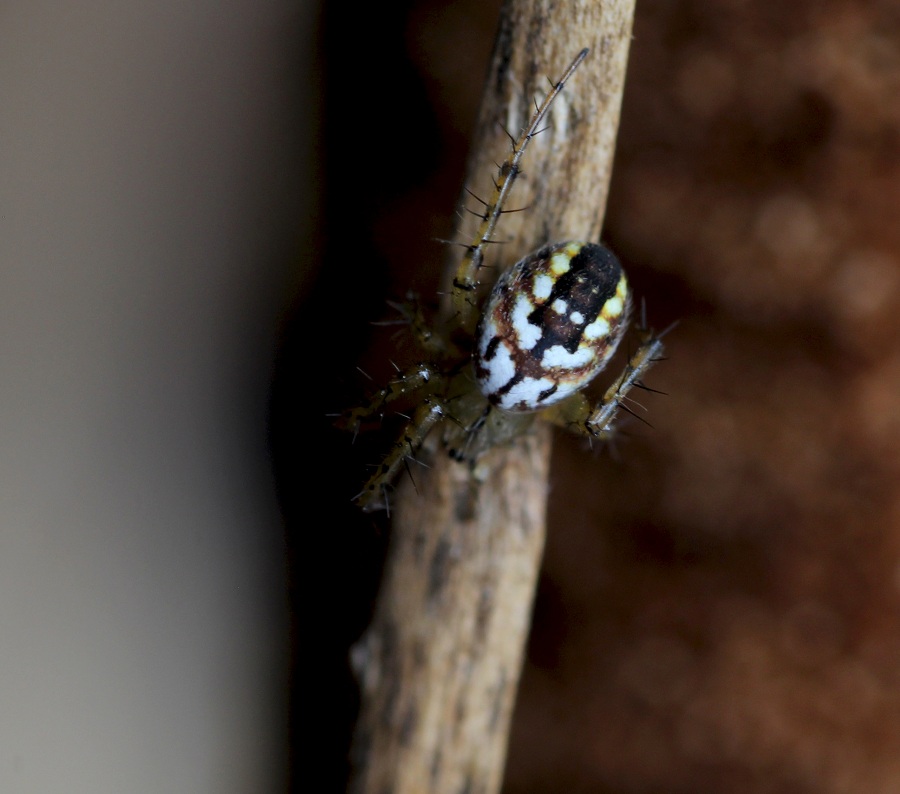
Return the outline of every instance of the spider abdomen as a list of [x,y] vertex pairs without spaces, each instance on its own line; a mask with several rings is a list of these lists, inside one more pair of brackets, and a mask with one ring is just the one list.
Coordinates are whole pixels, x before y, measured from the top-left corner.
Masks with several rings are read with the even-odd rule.
[[627,327],[630,304],[630,294],[626,278],[617,258],[602,245],[577,241],[568,241],[545,246],[526,257],[501,276],[489,296],[477,330],[474,364],[479,387],[491,403],[505,411],[535,411],[557,403],[586,386],[605,366],[614,353]]

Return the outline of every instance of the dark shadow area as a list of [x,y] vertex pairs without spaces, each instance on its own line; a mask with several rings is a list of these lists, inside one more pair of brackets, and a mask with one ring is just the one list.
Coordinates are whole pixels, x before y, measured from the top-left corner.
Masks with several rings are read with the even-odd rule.
[[420,81],[410,65],[403,39],[408,3],[353,8],[353,24],[348,24],[346,7],[326,3],[321,24],[318,70],[323,99],[320,156],[323,190],[320,200],[318,242],[296,265],[318,273],[306,296],[286,313],[271,397],[270,443],[287,533],[293,656],[291,694],[291,790],[326,792],[344,792],[349,769],[347,757],[358,706],[357,686],[349,668],[349,650],[368,622],[387,540],[385,515],[364,515],[350,501],[367,476],[367,465],[383,454],[385,441],[378,432],[353,437],[334,428],[332,415],[361,402],[369,382],[356,369],[373,347],[373,322],[383,316],[390,293],[388,264],[375,239],[377,225],[389,205],[429,169],[435,158],[423,155],[422,144],[434,140],[433,122]]

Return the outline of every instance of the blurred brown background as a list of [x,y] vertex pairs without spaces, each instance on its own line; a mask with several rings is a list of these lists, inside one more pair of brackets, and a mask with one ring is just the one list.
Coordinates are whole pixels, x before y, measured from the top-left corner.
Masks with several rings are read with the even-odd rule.
[[[894,2],[747,2],[743,0],[639,2],[605,241],[621,256],[656,328],[680,321],[668,339],[669,357],[647,380],[669,396],[643,395],[652,429],[632,421],[613,453],[592,451],[560,434],[555,448],[548,547],[510,750],[506,792],[891,792],[900,790],[900,654],[897,469],[900,446],[900,268],[900,225],[895,220],[900,190],[900,9]],[[383,297],[399,297],[410,287],[432,295],[442,251],[432,238],[448,236],[498,8],[481,3],[419,2],[357,19],[357,33],[326,11],[326,228],[320,290],[360,323],[345,350],[377,378],[389,372],[389,334],[370,344],[365,319],[384,315]],[[371,560],[384,542],[377,519],[364,518],[359,534],[315,542],[318,554],[363,594],[375,588]],[[352,495],[355,466],[375,459],[385,440],[362,439],[348,468],[345,448],[331,470],[342,470],[341,500]],[[362,609],[346,608],[344,641],[366,621]],[[342,647],[332,626],[333,660],[339,666]],[[338,287],[353,272],[354,296]],[[349,395],[365,383],[342,377]],[[352,714],[352,695],[338,702]]]

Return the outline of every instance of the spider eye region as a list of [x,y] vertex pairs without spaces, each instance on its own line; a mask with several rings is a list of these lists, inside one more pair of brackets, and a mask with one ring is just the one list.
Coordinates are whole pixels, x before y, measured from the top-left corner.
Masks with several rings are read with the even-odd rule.
[[518,262],[500,277],[489,296],[477,330],[474,357],[475,374],[481,391],[493,405],[505,411],[522,412],[539,410],[559,402],[585,387],[606,365],[614,353],[627,328],[630,308],[630,293],[626,277],[617,258],[603,245],[578,241],[567,241],[544,246]]

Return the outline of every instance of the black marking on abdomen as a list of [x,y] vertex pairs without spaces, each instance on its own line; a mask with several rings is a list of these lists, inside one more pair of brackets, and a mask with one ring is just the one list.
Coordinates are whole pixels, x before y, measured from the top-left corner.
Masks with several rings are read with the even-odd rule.
[[[622,271],[619,261],[607,248],[597,244],[585,244],[571,260],[569,270],[556,280],[548,298],[536,307],[528,316],[528,322],[541,328],[543,332],[530,354],[538,360],[548,348],[560,345],[569,353],[576,353],[583,338],[584,328],[599,316],[606,302],[615,295]],[[565,301],[567,305],[565,313],[557,314],[551,305],[558,299]],[[569,318],[574,311],[582,314],[582,322],[574,323]]]
[[538,402],[542,402],[554,394],[558,389],[558,385],[554,384],[553,386],[539,393],[537,400]]
[[486,347],[485,352],[482,358],[485,361],[490,361],[494,357],[502,339],[498,336],[494,336]]
[[500,397],[508,393],[513,387],[524,379],[524,376],[521,372],[516,374],[505,384],[490,395],[491,401],[496,403]]

